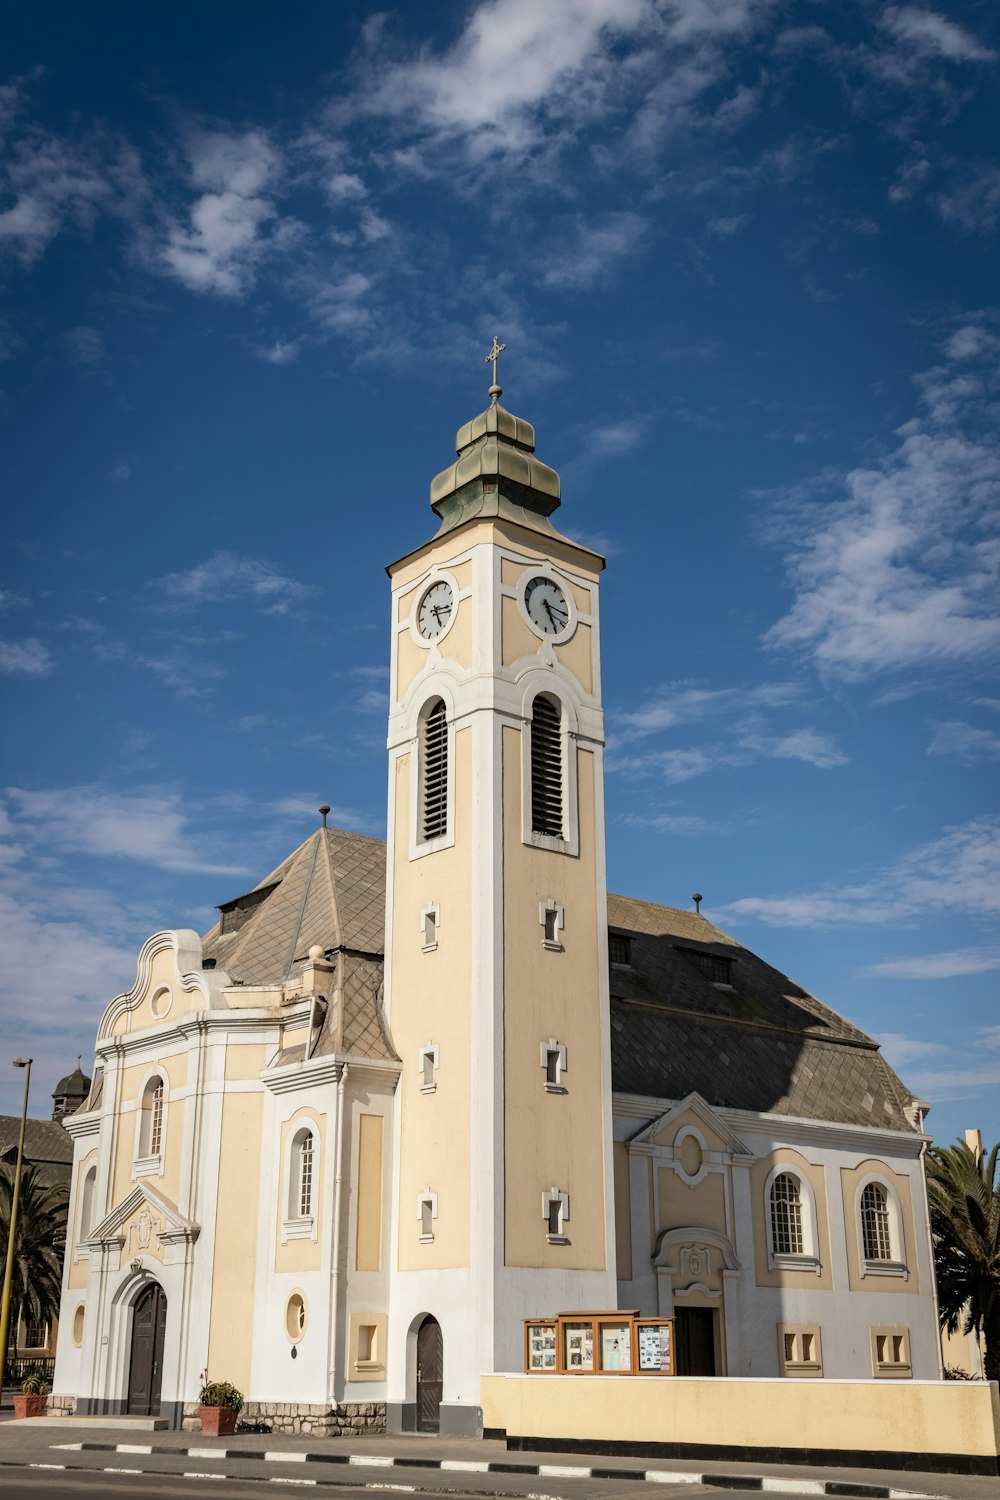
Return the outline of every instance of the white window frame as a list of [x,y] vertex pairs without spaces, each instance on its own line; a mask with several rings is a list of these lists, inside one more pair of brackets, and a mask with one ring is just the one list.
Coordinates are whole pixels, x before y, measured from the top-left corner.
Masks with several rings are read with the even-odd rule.
[[[290,1125],[285,1155],[283,1197],[282,1244],[292,1240],[317,1239],[317,1199],[321,1158],[318,1127],[312,1119],[299,1119]],[[301,1152],[298,1144],[305,1134],[312,1140],[312,1155],[310,1213],[304,1216],[299,1212],[300,1190]]]
[[[567,1070],[567,1046],[552,1037],[540,1043],[540,1063],[545,1075],[544,1083],[545,1091],[551,1093],[566,1094],[567,1090],[562,1078]],[[550,1081],[548,1077],[549,1061],[552,1056],[556,1056],[556,1081]]]
[[[889,1277],[907,1280],[909,1274],[902,1214],[897,1192],[887,1176],[879,1173],[870,1172],[863,1177],[857,1187],[854,1203],[859,1268],[861,1277]],[[864,1234],[861,1201],[864,1190],[869,1184],[878,1184],[885,1192],[889,1225],[890,1245],[892,1254],[890,1260],[870,1259],[865,1255]]]
[[[547,1242],[554,1245],[568,1244],[569,1240],[563,1230],[570,1217],[570,1204],[569,1195],[555,1186],[542,1193],[542,1217],[544,1222]],[[555,1234],[550,1227],[551,1222],[550,1215],[551,1209],[558,1206],[559,1231]]]
[[[428,1186],[417,1195],[416,1206],[416,1218],[422,1229],[419,1235],[419,1243],[424,1244],[432,1243],[434,1239],[433,1224],[438,1215],[438,1196]],[[425,1207],[429,1208],[429,1221],[432,1227],[429,1233],[424,1229],[425,1215]]]
[[438,903],[429,903],[420,910],[420,930],[422,934],[422,944],[421,951],[426,954],[437,950],[438,944],[438,933],[440,929],[440,907]]
[[[535,675],[531,689],[524,702],[522,713],[521,745],[522,757],[522,840],[528,846],[579,856],[578,775],[576,743],[578,729],[575,709],[567,694],[566,685],[557,675],[544,682]],[[540,695],[558,701],[561,715],[561,755],[563,786],[563,837],[543,834],[533,830],[531,731],[534,702]]]
[[[429,855],[441,849],[455,846],[455,710],[451,694],[429,681],[427,695],[422,701],[416,716],[416,731],[411,752],[411,860]],[[447,765],[446,796],[446,828],[444,833],[432,839],[422,838],[424,775],[424,725],[432,707],[439,699],[444,703],[446,720]]]
[[[169,1080],[163,1067],[150,1068],[143,1080],[138,1094],[132,1178],[161,1175],[165,1158],[169,1115]],[[158,1084],[162,1091],[159,1130],[159,1148],[155,1153],[148,1151],[149,1141],[147,1132],[151,1130],[151,1104],[147,1107],[146,1100]]]
[[[801,1170],[791,1163],[783,1162],[774,1166],[768,1175],[764,1187],[763,1202],[768,1268],[772,1270],[794,1270],[821,1274],[822,1268],[818,1247],[818,1225],[815,1198],[811,1184]],[[780,1175],[787,1175],[795,1179],[799,1187],[803,1249],[801,1253],[776,1252],[774,1245],[771,1212],[771,1188]]]
[[[542,945],[547,951],[564,952],[564,946],[558,935],[565,929],[565,913],[563,907],[551,897],[539,902],[539,921],[543,931]],[[551,929],[553,937],[547,936]]]
[[[426,1094],[435,1093],[437,1086],[437,1081],[436,1077],[439,1066],[440,1052],[439,1044],[427,1042],[418,1051],[418,1075],[420,1082],[420,1092]],[[430,1065],[430,1078],[428,1078],[428,1061]]]

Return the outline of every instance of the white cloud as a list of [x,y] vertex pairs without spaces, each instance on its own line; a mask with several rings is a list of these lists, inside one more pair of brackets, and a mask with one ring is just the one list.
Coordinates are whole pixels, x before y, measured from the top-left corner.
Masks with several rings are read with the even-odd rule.
[[[768,645],[809,653],[821,670],[850,680],[893,669],[983,658],[1000,649],[1000,620],[995,607],[1000,576],[1000,448],[990,411],[998,374],[991,336],[985,331],[977,342],[966,324],[951,362],[926,371],[917,380],[923,414],[898,429],[898,444],[879,464],[846,475],[843,497],[818,506],[814,498],[790,497],[780,521],[782,540],[796,538],[786,561],[795,599],[790,610],[764,636]],[[989,352],[979,368],[969,363],[975,347]]]
[[197,607],[206,604],[231,604],[238,599],[257,604],[270,614],[283,614],[320,592],[316,586],[296,581],[264,561],[228,552],[218,552],[213,557],[183,572],[171,574],[157,581],[168,600],[179,605]]
[[1000,734],[955,720],[938,725],[926,752],[932,756],[951,756],[968,765],[983,761],[1000,759]]
[[813,765],[821,769],[829,769],[847,764],[849,757],[836,746],[831,737],[809,728],[804,728],[784,736],[746,736],[739,742],[742,746],[776,758],[799,760]]
[[916,1059],[948,1051],[944,1044],[936,1043],[908,1037],[898,1033],[881,1033],[874,1036],[887,1060],[894,1069],[900,1070]]
[[28,598],[11,590],[0,589],[0,612],[4,612],[13,608],[25,607],[29,602]]
[[866,926],[910,923],[932,912],[959,911],[976,918],[1000,914],[1000,817],[983,816],[945,833],[939,839],[905,854],[876,877],[854,884],[833,884],[807,893],[744,897],[728,903],[718,915],[735,922],[750,920],[781,927]]
[[79,367],[86,369],[95,369],[103,365],[106,355],[104,336],[100,329],[90,326],[78,326],[68,332],[65,339],[67,351],[72,362]]
[[641,249],[646,235],[646,224],[641,215],[626,211],[609,214],[599,221],[582,217],[559,236],[559,248],[546,257],[548,266],[542,277],[544,285],[561,290],[583,290],[612,275],[621,261]]
[[190,816],[177,793],[155,789],[119,793],[94,785],[43,791],[8,787],[6,794],[16,836],[44,851],[46,855],[70,853],[125,859],[171,871],[236,874],[247,873],[239,866],[208,859],[196,850],[188,831]]
[[53,664],[50,652],[44,643],[34,638],[26,638],[19,641],[0,641],[0,673],[35,677],[47,675],[52,671]]
[[1000,1062],[970,1067],[947,1067],[907,1073],[907,1085],[916,1095],[932,1103],[954,1102],[983,1094],[991,1102],[1000,1083]]
[[588,432],[588,445],[594,454],[599,456],[624,454],[630,452],[642,442],[645,423],[640,419],[632,418],[596,426]]
[[124,461],[120,461],[112,469],[109,474],[109,478],[114,482],[122,482],[132,478],[132,468],[130,464]]
[[651,831],[685,837],[723,836],[732,833],[732,826],[723,820],[707,818],[700,815],[665,812],[646,816],[639,814],[629,815],[622,820],[626,826],[643,831]]
[[650,699],[635,711],[618,715],[616,741],[620,743],[641,738],[681,724],[716,717],[725,717],[730,721],[741,718],[751,711],[775,709],[794,703],[801,694],[801,688],[793,682],[764,683],[754,687],[713,689],[684,680],[659,687]]
[[[303,793],[280,798],[269,804],[269,810],[284,819],[301,819],[315,827],[320,826],[319,806],[325,801],[319,793]],[[341,806],[331,806],[328,816],[328,827],[370,834],[378,834],[383,831],[381,825],[375,825],[369,816],[352,808]]]
[[992,971],[1000,968],[1000,950],[993,948],[972,948],[945,952],[886,960],[869,966],[865,972],[874,976],[914,980],[934,980]]
[[279,339],[272,344],[258,350],[259,357],[266,362],[276,366],[282,366],[290,364],[297,360],[301,351],[301,341],[297,339],[286,341]]
[[280,157],[262,131],[253,130],[238,134],[222,132],[194,132],[186,144],[192,185],[203,190],[189,209],[186,223],[174,222],[168,228],[160,253],[164,267],[192,290],[229,297],[241,297],[253,283],[260,260],[270,247],[263,229],[277,215],[271,192],[281,171]]
[[880,17],[880,23],[898,39],[921,51],[955,62],[990,61],[996,54],[979,42],[963,27],[936,12],[912,6],[887,7]]

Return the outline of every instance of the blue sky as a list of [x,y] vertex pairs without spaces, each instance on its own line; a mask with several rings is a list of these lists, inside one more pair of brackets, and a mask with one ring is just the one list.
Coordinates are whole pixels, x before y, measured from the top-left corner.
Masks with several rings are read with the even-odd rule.
[[[0,585],[3,692],[2,923],[4,1036],[39,1060],[33,1112],[92,1039],[103,1004],[132,981],[140,942],[163,926],[211,926],[214,905],[250,887],[312,830],[322,800],[342,826],[383,833],[388,599],[384,565],[430,535],[427,482],[451,460],[454,430],[485,405],[491,337],[505,339],[504,405],[536,423],[540,456],[563,475],[562,527],[608,554],[603,607],[610,887],[677,906],[702,890],[707,914],[879,1038],[910,1086],[933,1103],[929,1126],[945,1142],[971,1124],[1000,1137],[997,593],[1000,144],[996,128],[1000,25],[990,4],[820,6],[805,0],[487,0],[376,11],[363,4],[39,4],[8,13],[0,94],[0,412],[6,521]],[[19,1075],[1,1066],[0,1108],[17,1108]]]

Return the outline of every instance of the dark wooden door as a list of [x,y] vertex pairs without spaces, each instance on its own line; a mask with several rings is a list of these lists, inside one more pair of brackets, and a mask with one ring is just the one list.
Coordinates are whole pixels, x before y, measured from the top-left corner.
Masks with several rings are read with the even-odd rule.
[[443,1341],[440,1326],[435,1318],[428,1315],[420,1326],[417,1337],[417,1430],[425,1432],[438,1432],[440,1424],[440,1410],[443,1387]]
[[160,1412],[160,1399],[167,1302],[162,1289],[153,1283],[141,1293],[134,1307],[130,1358],[127,1408],[128,1414],[157,1416]]
[[699,1308],[675,1308],[675,1328],[677,1368],[678,1375],[703,1376],[712,1376],[716,1375],[714,1314],[711,1309]]

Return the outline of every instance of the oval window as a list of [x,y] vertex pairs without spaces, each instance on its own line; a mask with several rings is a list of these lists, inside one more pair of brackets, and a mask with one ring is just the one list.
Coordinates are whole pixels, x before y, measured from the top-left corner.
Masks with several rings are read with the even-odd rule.
[[293,1343],[299,1341],[304,1333],[306,1321],[306,1314],[304,1300],[300,1293],[294,1293],[289,1299],[286,1309],[286,1332],[288,1337]]
[[85,1309],[82,1304],[75,1309],[72,1328],[74,1344],[78,1347],[82,1345],[84,1329]]
[[150,1000],[150,1008],[154,1018],[161,1019],[169,1013],[172,1002],[172,996],[169,987],[163,986],[154,992]]

